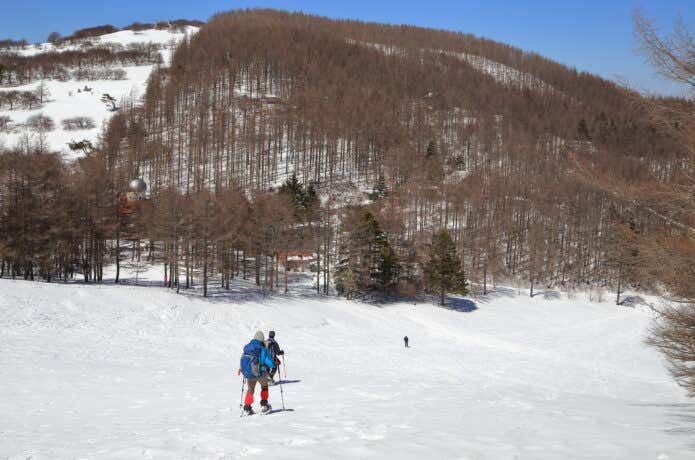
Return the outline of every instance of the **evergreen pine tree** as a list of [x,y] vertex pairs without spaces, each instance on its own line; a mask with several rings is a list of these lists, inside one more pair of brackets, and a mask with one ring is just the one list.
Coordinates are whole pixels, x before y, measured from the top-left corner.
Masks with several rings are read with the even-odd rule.
[[377,281],[375,288],[382,291],[388,291],[392,286],[399,274],[399,262],[396,254],[392,247],[386,242],[385,246],[382,249],[380,256],[379,265],[377,273]]
[[457,253],[455,245],[449,233],[446,229],[441,229],[434,237],[432,242],[430,258],[425,270],[430,286],[439,292],[441,305],[445,305],[445,297],[448,292],[452,293],[467,294],[467,282],[459,259]]
[[349,245],[345,244],[341,244],[338,255],[338,261],[336,265],[334,277],[336,289],[339,294],[344,295],[350,300],[358,290],[358,275],[355,269],[355,265],[351,256],[352,252]]
[[374,215],[370,212],[366,212],[364,216],[367,231],[366,236],[368,243],[368,251],[366,255],[369,262],[369,284],[367,287],[369,290],[384,291],[390,287],[397,274],[397,258],[378,222]]
[[301,220],[307,220],[311,215],[311,211],[318,207],[319,202],[314,183],[312,182],[305,186],[300,183],[296,175],[294,174],[284,182],[280,189],[280,193],[288,195],[294,207],[296,217]]
[[435,141],[431,140],[428,144],[426,152],[427,152],[427,157],[431,157],[436,156],[437,152],[437,147]]
[[314,182],[310,181],[308,185],[305,186],[302,195],[302,205],[305,210],[309,210],[317,205],[318,205],[318,197],[316,191]]
[[280,189],[280,193],[284,193],[289,195],[292,201],[295,206],[301,205],[303,201],[303,188],[295,173],[291,177],[284,182]]
[[372,291],[382,292],[391,288],[398,274],[398,259],[390,245],[377,220],[371,212],[357,211],[355,218],[347,218],[341,231],[341,240],[339,246],[339,255],[335,275],[336,287],[338,292],[350,298],[357,293],[366,293]]
[[373,191],[369,194],[369,198],[374,201],[384,198],[388,195],[388,191],[385,179],[383,175],[380,175],[374,187]]
[[591,140],[591,138],[586,120],[583,118],[578,122],[577,131],[577,140],[582,141],[587,141]]

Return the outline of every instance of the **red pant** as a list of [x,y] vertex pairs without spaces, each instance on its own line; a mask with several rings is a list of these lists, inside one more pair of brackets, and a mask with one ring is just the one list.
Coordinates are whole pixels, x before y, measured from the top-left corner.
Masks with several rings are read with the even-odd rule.
[[268,401],[269,394],[268,387],[268,380],[266,374],[261,377],[252,379],[247,379],[247,390],[244,403],[245,405],[249,406],[253,403],[254,399],[254,393],[256,384],[259,384],[261,388],[261,405],[267,405]]

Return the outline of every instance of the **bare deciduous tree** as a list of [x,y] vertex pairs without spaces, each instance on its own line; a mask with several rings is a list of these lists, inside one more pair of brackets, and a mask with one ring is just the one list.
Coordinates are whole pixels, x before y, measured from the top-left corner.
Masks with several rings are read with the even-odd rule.
[[76,130],[91,129],[96,126],[94,120],[90,117],[81,116],[77,117],[73,117],[64,119],[61,121],[64,130]]
[[[680,304],[661,309],[659,318],[648,341],[663,352],[670,364],[672,373],[678,382],[688,390],[691,396],[695,396],[695,263],[695,175],[695,110],[692,104],[684,101],[665,101],[656,99],[649,102],[648,110],[660,128],[679,140],[689,153],[686,159],[688,166],[678,181],[666,184],[656,183],[637,194],[638,204],[663,219],[666,229],[659,237],[643,241],[642,250],[654,277],[663,283],[669,293]],[[695,41],[683,23],[677,23],[671,36],[661,36],[652,24],[640,11],[634,14],[635,30],[644,52],[656,70],[663,76],[671,80],[685,85],[691,96],[695,96]]]

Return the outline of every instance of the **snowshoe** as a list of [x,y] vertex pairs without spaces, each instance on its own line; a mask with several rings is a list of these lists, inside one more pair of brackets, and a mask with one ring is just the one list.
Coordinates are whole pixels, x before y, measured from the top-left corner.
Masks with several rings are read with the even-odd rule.
[[266,404],[261,406],[261,412],[262,414],[266,414],[271,411],[272,408],[273,407],[268,404]]
[[246,416],[250,416],[255,414],[251,406],[246,405],[243,409],[243,415]]

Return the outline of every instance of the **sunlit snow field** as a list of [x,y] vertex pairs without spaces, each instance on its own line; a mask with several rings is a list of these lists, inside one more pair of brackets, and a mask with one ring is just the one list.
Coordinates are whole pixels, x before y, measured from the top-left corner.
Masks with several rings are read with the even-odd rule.
[[[0,279],[0,459],[127,459],[342,458],[571,459],[695,459],[695,406],[670,379],[658,354],[642,342],[653,315],[646,306],[618,307],[609,302],[592,303],[583,294],[570,299],[563,294],[548,291],[529,299],[528,292],[502,288],[485,297],[452,300],[451,309],[424,303],[400,303],[376,306],[316,295],[305,283],[292,284],[290,295],[259,296],[251,285],[237,284],[232,294],[216,291],[210,300],[195,294],[177,295],[158,286],[158,271],[141,276],[142,286],[128,286],[36,283]],[[257,329],[277,331],[277,339],[287,353],[284,399],[286,409],[267,416],[239,417],[240,379],[236,374],[241,349]],[[282,408],[280,387],[272,387],[270,401],[276,410]],[[402,336],[409,335],[411,348],[404,350]]]

